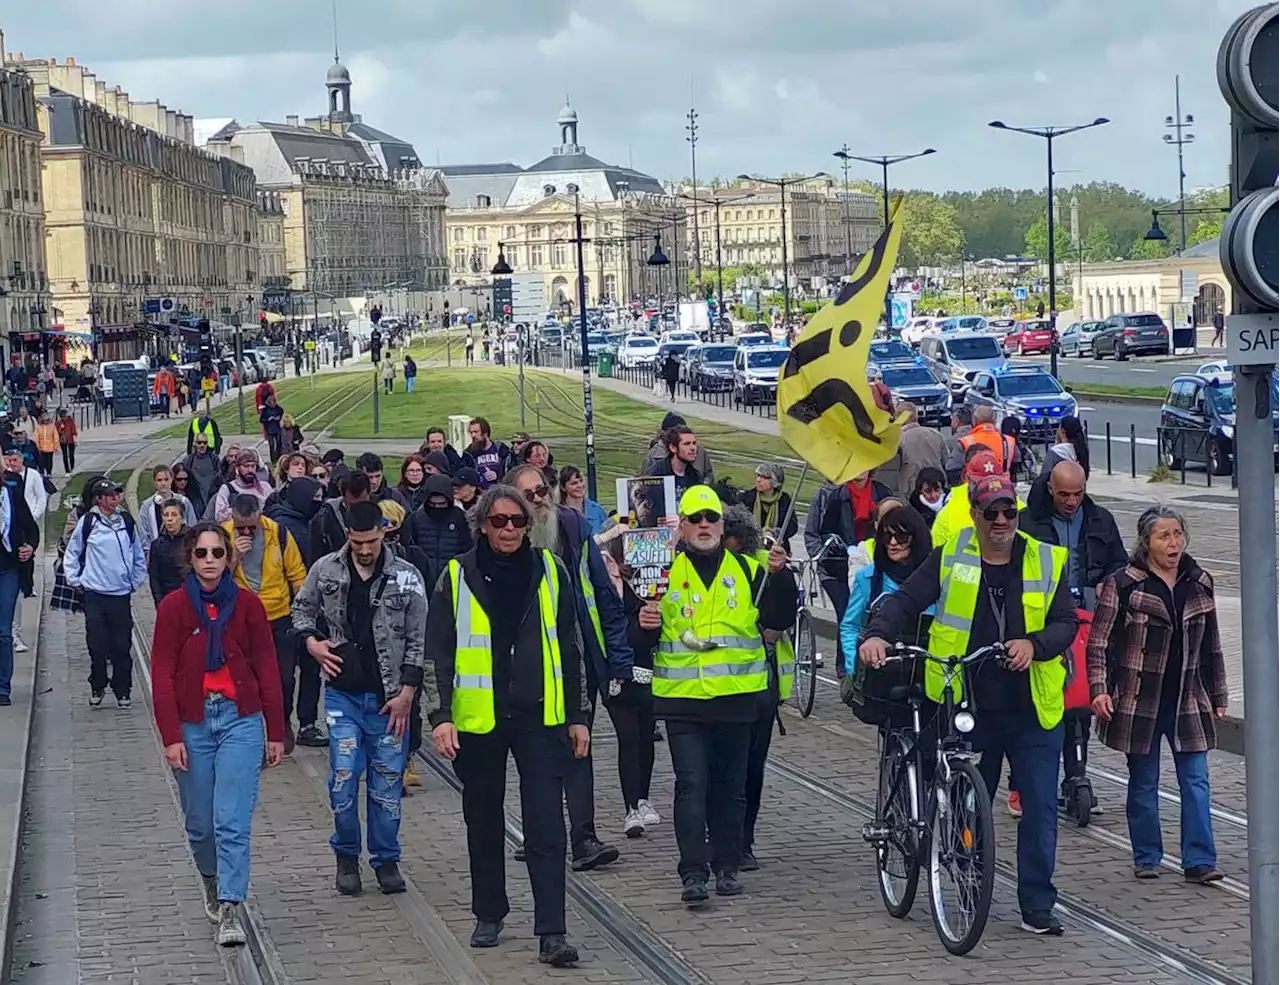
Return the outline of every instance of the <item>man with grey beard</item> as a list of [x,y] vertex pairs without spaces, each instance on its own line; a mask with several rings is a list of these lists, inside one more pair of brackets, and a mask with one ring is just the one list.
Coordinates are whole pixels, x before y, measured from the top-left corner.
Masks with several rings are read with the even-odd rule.
[[[588,729],[593,723],[597,697],[607,692],[613,682],[631,681],[633,674],[633,655],[629,641],[625,614],[589,525],[581,514],[555,503],[541,468],[525,463],[508,472],[502,482],[517,489],[530,505],[534,520],[529,535],[531,546],[552,551],[570,573],[584,646],[589,706],[586,710]],[[618,859],[618,849],[600,841],[595,831],[593,762],[589,753],[585,758],[573,760],[566,769],[565,794],[569,813],[573,870],[589,871]]]

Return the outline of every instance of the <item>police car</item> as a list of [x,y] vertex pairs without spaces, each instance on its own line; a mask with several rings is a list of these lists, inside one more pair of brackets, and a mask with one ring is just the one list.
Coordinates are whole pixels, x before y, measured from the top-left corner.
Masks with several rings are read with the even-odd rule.
[[884,384],[888,387],[895,402],[908,400],[917,407],[919,423],[928,426],[947,426],[950,422],[952,399],[949,387],[937,379],[921,357],[880,362],[877,364]]
[[1078,407],[1074,399],[1050,373],[1040,366],[1017,365],[991,371],[977,372],[963,402],[970,407],[990,406],[995,409],[997,424],[1005,417],[1012,416],[1020,420],[1023,436],[1034,441],[1052,441],[1063,416],[1077,416]]

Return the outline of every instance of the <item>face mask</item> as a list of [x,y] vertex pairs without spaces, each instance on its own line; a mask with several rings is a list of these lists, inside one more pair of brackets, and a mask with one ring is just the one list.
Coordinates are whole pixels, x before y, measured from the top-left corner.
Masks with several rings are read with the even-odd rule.
[[931,510],[936,513],[942,508],[944,501],[944,497],[940,494],[935,502],[931,502],[923,497],[924,496],[919,497],[919,501]]

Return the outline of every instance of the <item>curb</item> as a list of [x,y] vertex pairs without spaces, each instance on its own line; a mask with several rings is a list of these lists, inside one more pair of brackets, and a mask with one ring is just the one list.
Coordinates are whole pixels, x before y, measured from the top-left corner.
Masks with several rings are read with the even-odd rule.
[[1126,393],[1089,391],[1073,384],[1069,394],[1073,397],[1087,397],[1096,401],[1117,403],[1124,402],[1135,402],[1159,405],[1163,404],[1164,396],[1156,396]]
[[8,875],[0,892],[0,981],[10,981],[14,942],[16,911],[15,903],[21,881],[21,849],[26,823],[25,791],[30,773],[31,740],[36,700],[35,686],[39,668],[39,635],[44,613],[45,600],[43,591],[47,566],[50,562],[36,565],[35,582],[35,598],[39,600],[35,621],[35,632],[29,668],[24,668],[17,690],[20,694],[25,686],[29,699],[25,715],[21,753],[18,759],[17,771],[16,814],[11,842],[5,848],[8,867]]

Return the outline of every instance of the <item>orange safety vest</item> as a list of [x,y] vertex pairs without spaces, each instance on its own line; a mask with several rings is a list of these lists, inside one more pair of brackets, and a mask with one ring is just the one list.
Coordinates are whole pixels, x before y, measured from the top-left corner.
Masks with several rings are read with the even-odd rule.
[[974,444],[982,444],[1002,461],[1002,472],[1009,473],[1016,460],[1016,440],[1011,436],[1002,434],[993,424],[985,423],[974,427],[970,433],[958,439],[959,446],[966,452]]

